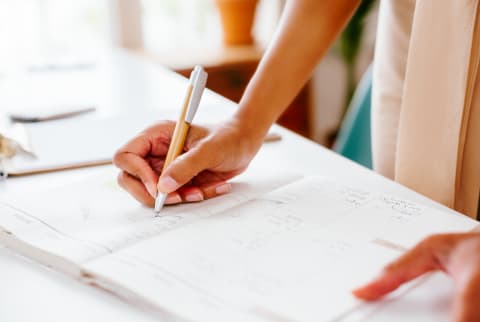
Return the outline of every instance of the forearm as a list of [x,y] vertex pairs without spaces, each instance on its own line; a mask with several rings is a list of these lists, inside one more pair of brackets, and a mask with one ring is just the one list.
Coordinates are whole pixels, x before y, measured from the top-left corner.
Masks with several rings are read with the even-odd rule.
[[249,133],[263,136],[286,108],[307,81],[318,62],[326,52],[358,6],[359,0],[289,0],[287,4],[285,10],[274,38],[261,61],[240,102],[236,118]]

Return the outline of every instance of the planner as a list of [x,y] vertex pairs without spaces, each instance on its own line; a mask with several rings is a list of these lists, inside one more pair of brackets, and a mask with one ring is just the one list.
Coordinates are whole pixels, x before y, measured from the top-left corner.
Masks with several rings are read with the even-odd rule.
[[[350,291],[375,276],[384,265],[430,234],[445,232],[465,232],[475,228],[478,223],[464,216],[432,209],[409,201],[318,176],[303,177],[294,173],[281,173],[253,165],[248,171],[232,181],[233,191],[229,194],[198,203],[165,207],[160,216],[139,204],[116,186],[114,170],[106,168],[102,175],[66,183],[58,188],[29,196],[19,196],[0,201],[0,243],[29,258],[117,296],[133,306],[149,310],[155,314],[182,320],[212,322],[219,321],[351,321],[351,317],[367,311],[369,305],[354,298]],[[408,294],[408,290],[400,289],[391,299]]]

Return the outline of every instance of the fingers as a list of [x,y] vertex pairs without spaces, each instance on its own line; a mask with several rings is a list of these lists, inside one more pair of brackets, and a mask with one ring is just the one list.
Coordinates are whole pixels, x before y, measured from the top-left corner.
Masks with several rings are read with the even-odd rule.
[[119,185],[141,203],[148,206],[153,207],[154,203],[153,197],[148,193],[144,185],[126,172],[123,171],[119,173],[117,180]]
[[[114,164],[126,173],[119,175],[119,183],[138,200],[143,204],[151,206],[158,191],[169,193],[166,203],[170,200],[174,202],[196,202],[230,192],[231,186],[227,180],[242,172],[246,167],[232,162],[222,169],[216,166],[221,162],[217,162],[226,156],[218,152],[217,144],[210,144],[208,140],[202,140],[211,132],[206,128],[194,126],[190,129],[185,146],[187,152],[177,158],[167,169],[163,172],[164,161],[175,125],[173,122],[163,122],[148,129],[129,142],[114,155]],[[158,177],[161,172],[162,174],[160,181]],[[221,143],[221,146],[230,145]]]
[[181,155],[171,163],[161,176],[158,183],[158,189],[163,192],[168,193],[176,190],[190,181],[198,174],[204,170],[215,166],[214,159],[215,153],[210,152],[207,148],[205,144],[202,144]]
[[217,196],[229,193],[231,191],[232,187],[230,183],[223,181],[219,181],[221,182],[213,182],[205,184],[200,186],[201,189],[205,199],[209,199]]
[[212,198],[221,195],[226,194],[230,192],[232,188],[231,184],[223,181],[218,182],[212,182],[204,185],[198,186],[189,186],[191,185],[184,186],[177,190],[183,202],[196,202]]
[[[159,157],[163,157],[166,153],[168,149],[169,140],[174,127],[174,122],[162,122],[149,128],[130,141],[116,152],[113,159],[114,164],[122,170],[141,180],[152,197],[156,196],[157,192],[156,184],[158,179],[157,170]],[[151,163],[152,158],[157,162]],[[154,156],[157,156],[156,161]]]
[[[146,189],[144,185],[136,178],[124,171],[122,171],[118,176],[118,183],[122,188],[128,192],[137,200],[144,205],[149,207],[153,207],[155,202],[153,197],[149,193]],[[169,194],[165,202],[167,204],[173,204],[180,203],[182,200],[177,192],[172,192],[174,193]]]
[[382,274],[373,281],[366,285],[353,291],[354,295],[365,300],[375,300],[392,291],[402,284],[426,272],[439,269],[444,271],[451,275],[455,282],[455,289],[453,305],[453,322],[471,322],[480,321],[480,312],[477,307],[480,300],[480,233],[464,233],[462,234],[447,234],[431,236],[423,241],[396,261],[386,267]]
[[130,175],[139,179],[140,179],[152,199],[157,195],[157,190],[156,183],[158,180],[158,176],[150,166],[150,164],[142,157],[133,153],[125,152],[120,152],[115,155],[114,160],[115,165]]
[[199,187],[193,186],[186,186],[179,189],[178,192],[182,200],[182,201],[189,202],[198,202],[204,200],[204,196],[203,192]]
[[170,140],[175,124],[174,122],[165,121],[149,128],[148,128],[119,149],[117,153],[131,153],[143,157],[150,155],[157,156],[163,156],[167,153]]
[[[231,192],[231,184],[226,182],[214,182],[199,187],[195,186],[189,186],[183,187],[176,191],[169,194],[165,202],[166,205],[177,204],[183,202],[196,202],[208,199]],[[118,175],[118,182],[121,187],[132,195],[137,200],[144,205],[150,207],[154,207],[155,200],[146,189],[142,182],[138,179],[123,171]]]
[[152,149],[152,144],[151,140],[146,132],[144,132],[126,144],[125,146],[118,150],[114,156],[113,161],[116,166],[131,175],[141,180],[145,186],[151,197],[155,197],[157,193],[156,183],[158,179],[157,175],[150,165],[146,158],[150,153]]
[[369,283],[361,287],[354,290],[353,294],[357,297],[368,301],[377,299],[396,289],[403,284],[425,273],[441,268],[437,257],[436,248],[442,241],[437,236],[433,236],[426,239],[422,242],[395,261],[388,265],[378,277]]
[[155,173],[161,173],[163,169],[164,163],[165,162],[164,158],[152,157],[148,156],[146,159],[151,168],[153,169]]

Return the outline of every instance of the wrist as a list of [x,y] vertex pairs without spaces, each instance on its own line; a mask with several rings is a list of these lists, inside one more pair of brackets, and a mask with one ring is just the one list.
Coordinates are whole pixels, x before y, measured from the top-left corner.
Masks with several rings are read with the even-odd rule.
[[232,118],[232,122],[234,122],[239,129],[253,139],[262,140],[265,136],[273,123],[275,122],[276,118],[269,113],[268,108],[262,108],[262,104],[252,104],[241,101],[239,107],[237,111]]
[[263,125],[258,124],[255,119],[248,118],[241,115],[234,115],[230,120],[223,124],[223,126],[219,129],[225,130],[233,140],[232,143],[236,146],[235,149],[240,151],[240,155],[246,156],[250,159],[258,152],[263,142],[265,136],[269,128],[262,124]]

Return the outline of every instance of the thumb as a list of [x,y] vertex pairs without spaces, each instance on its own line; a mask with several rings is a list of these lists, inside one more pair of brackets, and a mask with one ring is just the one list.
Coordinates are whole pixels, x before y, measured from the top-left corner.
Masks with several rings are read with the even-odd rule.
[[213,157],[214,153],[208,153],[208,152],[204,144],[202,144],[188,151],[181,155],[172,162],[162,174],[158,183],[158,188],[161,192],[168,193],[173,192],[188,182],[198,174],[212,166],[213,162],[212,155]]

